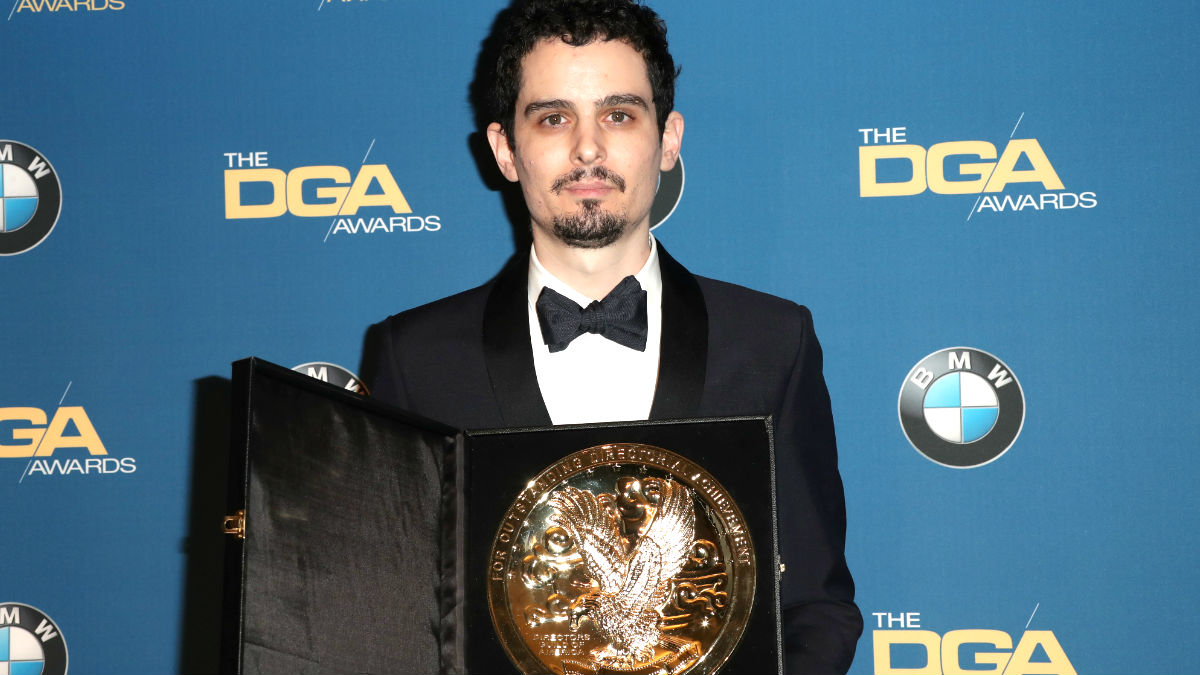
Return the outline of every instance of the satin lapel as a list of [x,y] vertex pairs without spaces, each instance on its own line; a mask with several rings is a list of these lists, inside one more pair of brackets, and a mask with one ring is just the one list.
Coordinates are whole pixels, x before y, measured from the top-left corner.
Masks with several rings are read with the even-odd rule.
[[483,326],[484,355],[494,395],[506,427],[550,425],[551,421],[538,386],[529,335],[527,297],[528,259],[527,255],[515,257],[498,276],[486,304]]
[[663,288],[662,299],[662,331],[658,379],[649,419],[667,419],[693,417],[698,413],[705,381],[708,346],[708,315],[702,292],[694,276],[668,254],[659,241],[658,245]]

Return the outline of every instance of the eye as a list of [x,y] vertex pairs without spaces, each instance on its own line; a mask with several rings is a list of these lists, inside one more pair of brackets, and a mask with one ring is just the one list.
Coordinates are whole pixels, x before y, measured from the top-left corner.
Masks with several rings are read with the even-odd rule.
[[610,117],[611,121],[617,124],[621,124],[627,122],[633,118],[627,113],[623,111],[618,111],[611,112]]
[[549,126],[559,126],[565,123],[566,121],[563,115],[556,113],[544,117],[543,123]]

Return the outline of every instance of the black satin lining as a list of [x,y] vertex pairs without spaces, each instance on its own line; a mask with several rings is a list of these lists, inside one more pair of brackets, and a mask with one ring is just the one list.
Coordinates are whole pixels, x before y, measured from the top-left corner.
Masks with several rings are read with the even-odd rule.
[[464,560],[466,547],[465,512],[465,495],[461,487],[464,483],[464,439],[461,433],[450,439],[446,439],[444,446],[444,461],[442,495],[443,514],[442,518],[441,563],[441,672],[452,675],[466,672],[464,611],[467,604]]
[[243,596],[242,666],[245,673],[432,673],[440,670],[443,636],[448,628],[439,592],[445,561],[440,557],[443,453],[448,437],[437,431],[425,431],[367,406],[347,405],[354,400],[290,382],[287,378],[255,378],[248,432],[249,470]]

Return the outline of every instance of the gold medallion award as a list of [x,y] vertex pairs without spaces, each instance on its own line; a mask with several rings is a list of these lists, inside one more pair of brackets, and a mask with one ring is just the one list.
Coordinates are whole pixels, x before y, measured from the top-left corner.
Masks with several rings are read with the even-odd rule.
[[544,470],[518,494],[504,516],[489,556],[488,595],[492,619],[508,655],[524,673],[714,673],[736,647],[750,614],[756,584],[754,547],[739,509],[716,479],[695,463],[668,450],[642,444],[620,443],[592,447],[570,454]]

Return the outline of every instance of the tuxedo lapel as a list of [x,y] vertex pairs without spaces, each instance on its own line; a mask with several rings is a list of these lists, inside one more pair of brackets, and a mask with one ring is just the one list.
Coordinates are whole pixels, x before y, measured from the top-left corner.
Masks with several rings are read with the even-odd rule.
[[702,292],[694,276],[668,254],[659,241],[658,250],[662,280],[662,331],[658,378],[650,416],[651,420],[693,417],[698,413],[705,381],[708,346],[708,315]]
[[497,278],[488,298],[484,313],[483,332],[484,355],[493,391],[505,426],[543,426],[551,423],[536,377],[529,331],[527,283],[528,275],[528,254],[514,257]]

